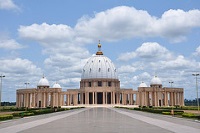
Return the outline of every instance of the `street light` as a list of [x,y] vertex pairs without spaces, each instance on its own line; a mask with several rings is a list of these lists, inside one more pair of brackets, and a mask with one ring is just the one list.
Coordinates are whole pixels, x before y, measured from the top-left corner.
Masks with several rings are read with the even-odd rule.
[[198,91],[198,87],[197,76],[199,76],[200,74],[198,73],[194,73],[196,74],[191,74],[196,77],[196,88],[197,96],[197,100],[198,112],[199,114],[199,104]]
[[1,98],[2,86],[2,78],[4,78],[6,76],[1,74],[0,76],[1,80],[1,84],[0,93],[0,107],[1,105]]
[[171,81],[169,83],[171,84],[171,88],[172,88],[172,84],[175,82]]
[[[171,115],[174,116],[174,112],[173,108],[172,104],[173,106],[173,102],[171,105],[172,106]],[[174,82],[173,81],[169,81],[170,85],[171,83],[171,87],[172,89],[172,85]],[[171,100],[171,97],[170,98]]]
[[31,83],[28,82],[23,83],[26,85],[26,89],[27,89],[27,85]]

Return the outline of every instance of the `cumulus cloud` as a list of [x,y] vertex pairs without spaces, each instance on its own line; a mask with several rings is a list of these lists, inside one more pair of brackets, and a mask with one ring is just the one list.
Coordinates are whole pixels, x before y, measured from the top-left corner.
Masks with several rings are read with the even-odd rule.
[[33,24],[29,26],[20,26],[20,28],[18,30],[20,37],[27,39],[28,39],[41,42],[47,44],[45,43],[52,42],[61,42],[65,41],[70,42],[73,40],[74,36],[74,32],[72,28],[66,25],[62,24],[57,25],[55,24],[50,25],[46,23],[41,23],[43,24]]
[[0,0],[0,9],[5,10],[20,10],[20,8],[11,0]]
[[10,50],[14,50],[24,48],[24,46],[20,44],[13,39],[0,39],[0,48]]
[[122,67],[118,68],[118,72],[121,73],[132,73],[136,71],[136,68],[132,66],[128,65],[124,65],[126,66],[120,66]]
[[155,16],[151,16],[147,11],[143,10],[138,10],[133,7],[119,6],[114,8],[94,14],[94,17],[82,17],[76,25],[75,30],[80,38],[94,39],[95,41],[100,35],[105,40],[110,41],[114,41],[126,38],[143,37],[161,37],[166,38],[173,42],[180,42],[185,40],[185,36],[191,29],[196,27],[200,27],[200,11],[196,10],[184,11],[179,9],[177,10],[173,10],[171,9],[163,13],[163,14],[160,18]]
[[145,43],[144,43],[134,51],[120,54],[120,57],[119,55],[118,60],[123,61],[127,61],[137,57],[144,59],[146,58],[150,59],[161,58],[170,58],[171,56],[171,54],[166,48],[155,42],[147,42]]
[[139,37],[143,38],[154,37],[160,37],[169,39],[172,42],[180,42],[185,40],[187,35],[193,28],[200,27],[200,10],[194,10],[184,11],[179,9],[175,10],[171,9],[163,13],[161,17],[155,16],[150,15],[147,11],[143,10],[138,10],[133,7],[123,6],[119,6],[97,13],[95,13],[93,17],[87,16],[82,16],[74,27],[74,28],[67,25],[61,24],[58,25],[54,24],[51,25],[46,23],[38,24],[33,24],[29,26],[21,26],[18,30],[20,36],[24,38],[29,39],[45,42],[48,40],[49,42],[54,41],[60,41],[64,40],[69,42],[73,41],[79,43],[91,43],[99,39],[99,37],[106,41],[115,41],[128,38],[132,38]]
[[15,59],[1,59],[0,62],[1,65],[0,70],[1,72],[10,73],[23,74],[21,75],[26,74],[28,74],[26,73],[33,75],[31,74],[37,73],[41,73],[41,69],[39,68],[30,61],[26,59],[17,58]]

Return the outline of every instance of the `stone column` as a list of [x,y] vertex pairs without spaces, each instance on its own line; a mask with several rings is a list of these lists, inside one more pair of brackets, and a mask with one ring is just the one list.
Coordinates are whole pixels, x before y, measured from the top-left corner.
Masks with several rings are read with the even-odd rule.
[[115,99],[115,92],[113,92],[113,104],[116,104]]
[[66,102],[68,107],[70,105],[69,101],[70,102],[69,98],[69,94],[66,94]]
[[97,104],[97,92],[95,92],[95,104]]
[[111,92],[111,104],[113,104],[113,92],[111,90],[110,94]]
[[96,93],[92,92],[93,97],[92,100],[93,106],[95,103],[95,94]]
[[87,104],[87,92],[85,92],[85,104]]
[[25,107],[28,107],[28,104],[27,93],[25,93]]
[[83,94],[84,93],[80,92],[80,104],[83,104]]
[[103,104],[105,104],[105,92],[103,92]]
[[35,93],[30,94],[32,95],[32,101],[31,105],[34,109],[35,105]]
[[173,92],[171,92],[170,95],[171,106],[174,106],[174,101],[173,96]]
[[54,93],[52,91],[51,96],[51,107],[54,107]]
[[158,106],[158,97],[157,92],[154,92],[154,98],[155,96],[154,103],[155,101],[155,106]]
[[58,99],[58,106],[61,106],[61,96],[59,92],[57,93]]
[[177,94],[178,93],[174,92],[174,105],[177,105]]
[[50,106],[49,105],[49,93],[47,91],[46,96],[46,107]]
[[107,99],[107,91],[106,94],[106,105],[108,100]]

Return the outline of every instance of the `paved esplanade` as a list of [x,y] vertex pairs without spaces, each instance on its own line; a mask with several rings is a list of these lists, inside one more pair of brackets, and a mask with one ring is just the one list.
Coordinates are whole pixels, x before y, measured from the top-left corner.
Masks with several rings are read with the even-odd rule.
[[144,133],[200,133],[200,123],[197,121],[187,119],[177,118],[173,117],[141,112],[130,110],[110,108],[85,108],[87,109],[72,110],[64,112],[60,112],[52,114],[24,118],[0,123],[0,133],[14,133],[18,132],[23,133],[85,133]]

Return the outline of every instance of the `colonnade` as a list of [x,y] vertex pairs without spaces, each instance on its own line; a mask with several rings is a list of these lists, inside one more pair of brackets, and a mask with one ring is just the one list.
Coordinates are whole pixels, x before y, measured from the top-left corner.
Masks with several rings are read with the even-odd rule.
[[147,106],[173,106],[177,105],[184,106],[184,98],[183,89],[181,88],[176,89],[162,88],[155,90],[151,87],[147,88],[139,88],[137,92],[131,89],[124,89],[107,91],[96,91],[76,90],[74,89],[63,92],[61,89],[57,90],[54,88],[49,88],[45,90],[35,89],[22,89],[17,91],[16,100],[17,107],[30,107],[28,108],[40,107],[42,108],[50,106],[52,107],[65,106],[76,106],[80,104],[84,105],[88,105],[103,104],[103,105],[110,104],[134,105]]
[[174,106],[178,105],[180,106],[184,106],[184,95],[183,91],[173,91],[169,90],[167,91],[143,91],[139,92],[139,104],[137,105],[144,106]]
[[32,93],[28,93],[29,92],[25,93],[17,93],[16,97],[17,97],[16,103],[17,105],[15,106],[20,107],[30,107],[28,108],[36,107],[40,107],[42,108],[50,106],[52,107],[57,106],[61,106],[63,104],[63,100],[64,100],[61,93],[51,92]]

